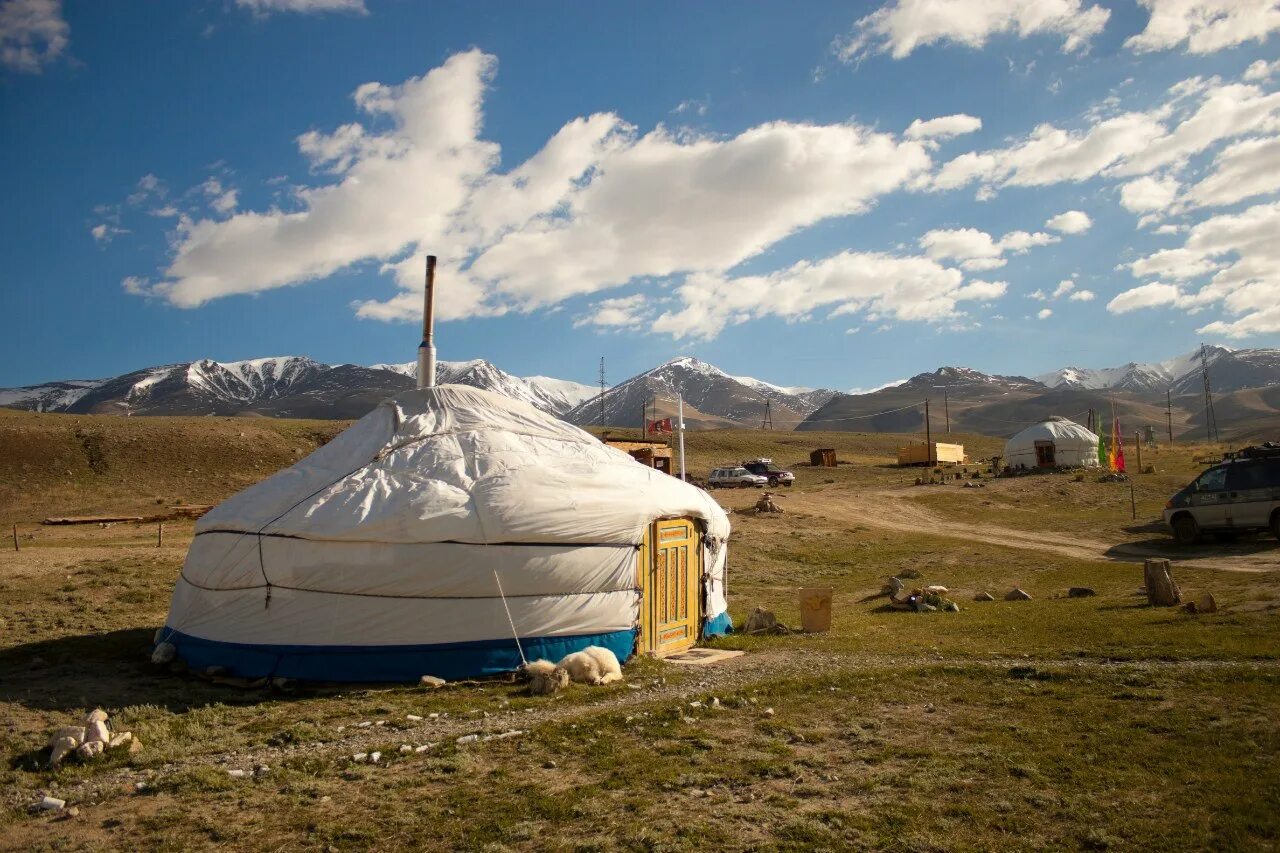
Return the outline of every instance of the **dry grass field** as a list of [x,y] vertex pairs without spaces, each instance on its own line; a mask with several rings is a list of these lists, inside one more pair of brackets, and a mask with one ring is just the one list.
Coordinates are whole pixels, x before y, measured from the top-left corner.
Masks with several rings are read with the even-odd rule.
[[[791,466],[817,446],[835,447],[844,464],[832,469],[796,468],[798,484],[779,496],[784,515],[745,514],[756,491],[714,493],[733,513],[729,591],[735,618],[762,604],[794,625],[797,586],[834,588],[834,630],[823,635],[733,636],[715,642],[748,654],[712,668],[686,668],[647,659],[626,666],[626,683],[536,698],[503,681],[435,690],[385,686],[248,691],[153,668],[145,655],[190,541],[191,522],[167,523],[165,546],[156,548],[154,526],[43,528],[37,521],[49,514],[154,511],[155,506],[215,501],[289,463],[332,436],[341,424],[257,419],[117,419],[0,413],[0,524],[18,523],[21,549],[0,558],[0,846],[9,849],[549,849],[580,850],[779,849],[1274,849],[1280,845],[1280,544],[1264,537],[1176,552],[1151,523],[1169,493],[1195,475],[1197,448],[1161,448],[1154,474],[1137,478],[1133,520],[1128,486],[1058,475],[914,486],[918,473],[889,465],[901,436],[710,431],[687,437],[692,470],[763,454]],[[145,742],[141,754],[40,770],[47,733],[96,705]],[[1218,614],[1149,609],[1136,593],[1146,553],[1171,555],[1184,593],[1216,595]],[[891,612],[875,595],[886,577],[909,569],[950,588],[960,613]],[[77,806],[75,817],[30,814],[27,808],[46,792]],[[1001,596],[1016,583],[1034,597],[1027,602],[973,602],[979,589]],[[997,439],[963,436],[972,458],[1000,451]],[[378,765],[351,762],[353,753],[382,751]],[[261,775],[233,779],[226,770],[265,766]],[[1070,586],[1092,586],[1095,598],[1066,598]],[[458,737],[514,732],[519,735],[459,743]]]

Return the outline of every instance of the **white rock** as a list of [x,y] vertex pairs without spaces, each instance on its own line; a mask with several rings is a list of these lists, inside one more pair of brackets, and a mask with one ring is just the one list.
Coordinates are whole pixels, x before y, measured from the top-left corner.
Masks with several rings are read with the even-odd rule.
[[64,738],[70,738],[75,741],[76,747],[85,740],[85,726],[67,726],[58,730],[51,736],[49,744],[51,747],[60,740]]
[[371,763],[378,763],[382,755],[380,751],[375,751],[369,754],[369,759]]
[[85,735],[85,743],[98,742],[105,744],[111,742],[111,735],[104,721],[93,721],[86,724]]
[[431,719],[437,719],[441,716],[440,715],[439,713],[433,713],[435,712],[428,714],[428,718]]
[[370,721],[363,721],[359,723],[358,722],[357,727],[360,728],[365,728],[370,727],[374,724]]
[[79,745],[72,737],[62,737],[55,741],[51,749],[51,753],[48,766],[51,768],[56,767],[71,753],[75,751]]
[[112,737],[109,742],[109,748],[115,748],[127,745],[133,740],[133,736],[131,732],[127,731],[118,734]]
[[76,748],[76,755],[83,760],[91,760],[102,754],[105,746],[103,742],[99,741],[87,741]]
[[95,709],[87,714],[85,718],[86,725],[87,724],[98,722],[106,723],[109,718],[106,712],[101,709]]
[[398,752],[406,754],[413,752],[413,747],[408,744],[402,744],[399,748]]
[[424,718],[422,716],[413,714],[406,714],[406,720],[413,722],[418,722],[423,721]]
[[363,752],[352,754],[352,761],[358,763],[362,763],[366,761],[368,757],[368,754]]
[[445,679],[429,675],[423,675],[420,679],[421,686],[432,689],[436,689],[442,687],[447,683]]
[[240,769],[229,769],[227,772],[229,777],[237,779],[247,778],[248,774],[246,770]]
[[772,717],[776,714],[772,707],[767,707],[763,712],[765,716]]
[[386,725],[388,721],[384,720],[379,720],[374,723],[375,726],[381,727]]
[[471,734],[462,736],[456,739],[456,743],[460,745],[472,743],[478,740],[479,736],[475,734]]
[[428,743],[420,745],[414,748],[414,753],[419,754],[424,753],[433,747],[435,744]]
[[35,806],[36,810],[45,811],[59,810],[65,807],[65,800],[49,796],[44,796]]

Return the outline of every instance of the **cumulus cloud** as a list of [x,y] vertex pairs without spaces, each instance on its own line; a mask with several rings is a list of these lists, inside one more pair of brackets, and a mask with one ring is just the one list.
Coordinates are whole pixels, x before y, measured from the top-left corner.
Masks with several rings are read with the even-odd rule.
[[1086,302],[1094,300],[1096,298],[1096,294],[1092,291],[1086,289],[1082,289],[1072,293],[1069,297],[1070,301]]
[[944,139],[974,132],[981,129],[982,125],[981,119],[967,114],[955,114],[927,120],[916,119],[909,125],[904,134],[908,139]]
[[647,300],[644,294],[634,294],[629,296],[607,299],[593,305],[589,313],[574,320],[574,327],[591,326],[614,328],[628,328],[638,326],[645,317]]
[[1186,203],[1192,207],[1212,207],[1229,205],[1264,194],[1280,191],[1280,136],[1248,139],[1227,147],[1217,154],[1210,174],[1190,188],[1186,194]]
[[854,63],[872,54],[888,53],[895,59],[905,58],[917,48],[938,43],[951,43],[981,49],[992,36],[1010,34],[1023,38],[1038,35],[1052,35],[1062,39],[1062,51],[1067,53],[1085,50],[1093,38],[1103,30],[1111,12],[1101,6],[1084,4],[1081,0],[892,0],[878,10],[856,22],[851,33],[835,43],[836,54],[843,62]]
[[863,313],[870,321],[893,320],[939,322],[959,317],[958,302],[985,301],[1003,296],[1008,286],[1002,282],[965,282],[961,272],[924,257],[846,251],[819,261],[801,261],[786,269],[766,275],[731,277],[708,273],[691,274],[675,291],[681,307],[662,313],[652,324],[653,331],[681,339],[711,339],[727,326],[771,315],[793,321],[808,319],[815,311],[825,310],[831,317]]
[[1174,173],[1184,168],[1189,160],[1220,143],[1246,136],[1280,130],[1280,93],[1268,93],[1255,84],[1223,81],[1217,78],[1190,78],[1171,87],[1165,101],[1145,111],[1121,112],[1089,111],[1085,128],[1069,131],[1044,122],[1028,135],[1005,147],[965,153],[945,163],[932,177],[931,187],[943,191],[979,182],[981,196],[990,197],[997,188],[1007,186],[1030,187],[1088,180],[1100,176],[1113,179],[1137,177],[1158,172]]
[[1237,338],[1280,331],[1280,244],[1274,236],[1280,233],[1280,202],[1255,205],[1241,212],[1210,217],[1190,228],[1182,247],[1159,251],[1133,262],[1129,267],[1136,277],[1163,279],[1135,287],[1118,295],[1106,307],[1116,313],[1167,305],[1199,311],[1219,306],[1230,318],[1210,322],[1198,331]]
[[1176,48],[1185,43],[1187,53],[1207,54],[1253,41],[1261,43],[1280,28],[1280,6],[1273,0],[1139,0],[1140,4],[1150,10],[1150,20],[1142,32],[1126,40],[1126,46],[1139,53]]
[[1269,79],[1280,70],[1280,59],[1269,63],[1264,60],[1256,60],[1248,66],[1243,75],[1243,79],[1247,81],[1265,81]]
[[1005,254],[1021,254],[1036,246],[1049,245],[1060,241],[1060,237],[1043,232],[1011,231],[997,241],[989,233],[973,228],[937,229],[929,231],[917,241],[929,258],[940,261],[951,260],[958,261],[961,267],[970,271],[991,270],[1002,266],[1006,263]]
[[91,235],[97,243],[104,245],[110,243],[115,237],[130,233],[128,229],[123,228],[113,224],[104,222],[93,226],[90,229]]
[[1157,177],[1145,176],[1122,185],[1120,189],[1121,205],[1131,213],[1144,214],[1166,211],[1171,207],[1178,194],[1180,186],[1178,179],[1169,176]]
[[63,16],[61,0],[0,0],[0,64],[11,70],[24,73],[39,73],[44,66],[56,60],[65,50],[69,42],[69,26]]
[[[445,281],[438,308],[442,319],[533,310],[637,281],[698,274],[721,275],[788,236],[825,219],[865,212],[882,196],[916,182],[933,165],[924,144],[850,124],[821,125],[769,122],[727,138],[672,133],[661,126],[642,134],[611,113],[568,121],[531,159],[499,173],[499,146],[480,137],[483,100],[497,60],[476,50],[454,56],[426,75],[394,86],[371,82],[356,89],[352,101],[369,119],[329,131],[311,130],[297,138],[299,149],[323,179],[295,190],[299,210],[242,211],[227,218],[180,222],[173,261],[148,291],[184,308],[226,296],[300,284],[361,262],[377,261],[403,292],[355,304],[359,316],[388,321],[420,316],[423,253],[438,254]],[[628,305],[600,303],[586,322],[620,320]]]
[[1076,210],[1071,210],[1055,216],[1046,221],[1045,226],[1048,230],[1056,231],[1062,234],[1073,235],[1087,232],[1092,225],[1092,221],[1086,213]]
[[1044,320],[1050,317],[1053,313],[1052,309],[1048,308],[1044,308],[1037,312],[1037,319]]
[[266,15],[278,12],[289,12],[305,14],[336,12],[367,14],[364,0],[236,0],[236,5],[249,10],[257,15]]

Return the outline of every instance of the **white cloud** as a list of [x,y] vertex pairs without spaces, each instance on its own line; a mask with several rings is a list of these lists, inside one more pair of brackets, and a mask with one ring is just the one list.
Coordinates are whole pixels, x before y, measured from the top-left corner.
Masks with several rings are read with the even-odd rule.
[[998,268],[1007,263],[1003,255],[1024,253],[1034,247],[1060,242],[1060,237],[1043,232],[1011,231],[997,241],[989,233],[973,228],[956,229],[937,229],[929,231],[920,238],[918,243],[928,257],[934,260],[956,260],[964,270],[980,271]]
[[1255,61],[1249,65],[1243,75],[1243,79],[1247,81],[1265,81],[1278,72],[1280,72],[1280,59],[1269,63],[1261,59]]
[[1122,185],[1120,189],[1121,205],[1132,213],[1141,214],[1166,211],[1171,208],[1178,194],[1180,185],[1178,180],[1170,176],[1159,177],[1145,176]]
[[333,12],[343,12],[361,14],[368,14],[363,0],[236,0],[236,5],[249,10],[258,15],[265,15],[277,12],[290,12],[306,14]]
[[961,317],[956,304],[963,301],[984,301],[1004,294],[1005,283],[973,282],[965,286],[963,274],[924,257],[902,257],[880,253],[846,252],[818,261],[802,261],[789,268],[766,275],[729,278],[707,272],[690,275],[675,291],[681,307],[661,314],[652,324],[653,331],[681,339],[712,339],[727,326],[767,316],[778,316],[794,322],[807,319],[816,311],[830,309],[830,316],[863,314],[870,323],[885,320],[940,322]]
[[676,106],[671,112],[678,115],[688,113],[693,113],[700,117],[705,116],[708,112],[710,100],[709,97],[702,99],[686,99]]
[[152,173],[148,173],[139,179],[134,192],[129,195],[126,200],[129,205],[139,205],[153,198],[162,199],[166,197],[168,192],[168,187],[162,180]]
[[577,318],[573,324],[575,328],[585,326],[595,326],[619,328],[637,327],[645,317],[645,311],[647,300],[644,294],[634,294],[629,296],[603,300],[593,305],[589,314]]
[[1246,135],[1280,131],[1280,93],[1267,93],[1254,84],[1226,83],[1218,79],[1190,78],[1170,87],[1167,100],[1144,112],[1128,112],[1112,115],[1106,110],[1087,113],[1087,127],[1073,132],[1045,123],[1007,147],[965,153],[944,164],[931,179],[932,189],[949,190],[980,181],[980,194],[990,198],[997,186],[1041,186],[1063,182],[1079,182],[1097,177],[1124,178],[1182,169],[1190,158],[1212,148],[1215,144]]
[[100,244],[109,244],[115,237],[130,233],[129,230],[110,223],[100,223],[90,228],[90,232],[95,241]]
[[[1156,252],[1129,265],[1135,275],[1142,278],[1156,276],[1185,284],[1154,282],[1123,292],[1110,302],[1107,309],[1117,313],[1167,304],[1198,311],[1217,306],[1235,319],[1212,321],[1198,331],[1235,338],[1280,331],[1280,240],[1280,202],[1256,205],[1236,214],[1223,214],[1206,219],[1190,229],[1182,247]],[[1192,282],[1208,279],[1197,291]]]
[[1110,15],[1109,11],[1099,6],[1087,6],[1079,0],[891,0],[885,6],[856,22],[851,35],[836,42],[836,53],[842,61],[853,63],[875,53],[888,53],[895,59],[905,58],[918,47],[943,42],[949,42],[980,49],[994,35],[1012,34],[1022,38],[1044,34],[1062,37],[1062,52],[1087,50],[1090,40],[1102,31]]
[[1043,320],[1049,318],[1053,313],[1052,309],[1048,308],[1042,308],[1036,315],[1038,319]]
[[955,114],[926,120],[915,119],[907,129],[903,135],[910,139],[934,139],[949,138],[960,135],[971,133],[981,129],[982,125],[981,119],[967,114]]
[[183,308],[232,294],[257,292],[323,277],[361,261],[377,260],[403,291],[387,299],[361,301],[355,307],[359,316],[387,320],[419,317],[423,253],[440,256],[442,319],[551,307],[568,298],[647,279],[699,273],[719,275],[797,231],[829,218],[866,212],[880,196],[917,182],[932,165],[925,145],[851,124],[817,125],[770,122],[723,139],[668,131],[661,126],[642,135],[610,113],[567,122],[533,157],[508,172],[498,173],[499,146],[479,138],[484,94],[496,61],[479,50],[453,56],[440,68],[396,86],[373,83],[357,87],[352,100],[375,120],[342,126],[332,133],[313,130],[298,137],[299,149],[328,179],[296,190],[297,211],[245,211],[224,219],[180,223],[173,262],[149,291]]
[[1096,294],[1092,291],[1085,289],[1083,289],[1072,293],[1069,297],[1069,301],[1085,302],[1094,300],[1096,298]]
[[1073,291],[1075,287],[1075,282],[1070,279],[1063,279],[1057,286],[1050,296],[1050,298],[1055,300]]
[[1092,221],[1088,215],[1081,211],[1071,210],[1050,218],[1044,225],[1047,229],[1064,234],[1073,235],[1087,232],[1092,225]]
[[0,65],[14,71],[26,73],[39,73],[44,66],[56,60],[67,47],[69,40],[69,26],[63,17],[61,0],[0,0]]
[[1148,24],[1142,32],[1126,40],[1126,46],[1138,53],[1176,48],[1185,42],[1187,52],[1195,54],[1211,53],[1251,41],[1264,42],[1272,32],[1280,30],[1280,6],[1273,0],[1139,0],[1151,13]]
[[1231,145],[1217,154],[1210,174],[1187,191],[1186,202],[1193,207],[1209,207],[1230,205],[1260,195],[1280,191],[1280,136],[1249,139]]

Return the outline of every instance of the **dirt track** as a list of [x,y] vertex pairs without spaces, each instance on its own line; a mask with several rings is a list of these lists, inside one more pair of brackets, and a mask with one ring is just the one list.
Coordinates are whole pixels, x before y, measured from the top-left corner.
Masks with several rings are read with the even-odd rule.
[[1168,548],[1144,543],[1126,543],[1110,544],[1073,535],[1021,530],[988,524],[973,524],[945,518],[922,506],[912,498],[921,492],[910,487],[859,492],[820,492],[794,495],[788,507],[826,519],[843,522],[855,520],[868,526],[903,532],[927,532],[935,535],[984,541],[1021,549],[1045,551],[1080,559],[1141,563],[1146,558],[1165,558],[1192,567],[1223,571],[1254,573],[1280,571],[1280,549],[1269,547],[1258,553],[1246,553],[1255,549],[1245,545],[1219,545],[1212,556],[1201,556],[1201,552],[1179,553],[1170,539]]

